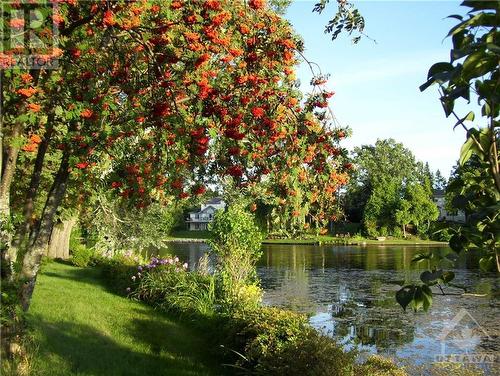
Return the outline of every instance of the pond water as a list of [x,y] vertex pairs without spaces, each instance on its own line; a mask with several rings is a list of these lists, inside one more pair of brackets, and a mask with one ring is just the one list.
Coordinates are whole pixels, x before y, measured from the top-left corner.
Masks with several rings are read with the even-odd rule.
[[[477,260],[464,257],[458,260],[454,269],[456,276],[454,283],[468,287],[468,293],[477,295],[463,295],[463,289],[447,287],[445,296],[435,294],[433,304],[429,312],[425,313],[404,312],[395,300],[394,295],[404,281],[418,281],[419,275],[426,265],[416,265],[410,261],[415,254],[429,251],[424,247],[378,246],[318,246],[296,245],[265,245],[257,269],[264,292],[264,304],[283,307],[309,314],[311,324],[318,329],[334,337],[347,348],[357,347],[362,356],[373,353],[389,356],[403,363],[426,365],[442,356],[459,355],[461,361],[479,362],[488,374],[497,374],[500,345],[498,322],[500,315],[499,284],[497,276],[481,274],[475,267]],[[194,268],[199,257],[209,249],[204,243],[171,243],[168,249]]]

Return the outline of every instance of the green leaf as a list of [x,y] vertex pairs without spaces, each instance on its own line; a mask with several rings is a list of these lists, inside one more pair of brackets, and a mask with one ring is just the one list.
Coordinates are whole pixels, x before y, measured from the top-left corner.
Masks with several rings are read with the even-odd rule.
[[455,273],[451,271],[446,271],[442,273],[441,280],[446,284],[452,281],[455,277]]
[[23,114],[19,116],[18,116],[16,120],[21,123],[26,123],[29,119],[29,115],[27,114]]
[[486,151],[490,149],[492,136],[491,137],[491,132],[489,128],[484,128],[480,131],[479,136],[479,142],[482,148],[482,149]]
[[412,263],[417,262],[417,263],[422,261],[427,260],[430,258],[430,254],[429,253],[425,254],[423,253],[419,253],[413,257],[411,261]]
[[497,66],[497,61],[496,57],[487,55],[482,51],[471,55],[464,61],[462,75],[467,81],[473,78],[480,77],[488,73]]
[[475,115],[473,111],[470,111],[467,115],[458,121],[457,122],[454,126],[453,129],[455,129],[458,125],[462,124],[466,121],[474,121],[475,117]]
[[481,113],[483,117],[490,116],[491,112],[491,108],[489,104],[490,103],[485,102],[481,109]]
[[443,270],[438,270],[433,272],[429,271],[425,271],[421,273],[420,278],[423,283],[429,285],[429,284],[433,285],[433,284],[437,283],[437,280],[440,279],[443,274]]
[[[467,45],[468,44],[463,42],[466,41],[470,38],[466,38],[466,33],[467,32],[463,31],[462,32],[454,34],[452,37],[453,48],[456,50],[463,50],[464,45],[467,46]],[[466,52],[464,56],[468,54]]]
[[493,270],[494,264],[494,258],[491,256],[485,256],[480,259],[479,262],[480,269],[485,272],[487,272]]
[[441,99],[441,103],[445,112],[446,117],[447,117],[453,112],[454,106],[454,100],[446,98],[447,97],[442,97]]
[[452,204],[453,208],[461,209],[465,209],[466,207],[469,203],[469,199],[464,195],[455,195],[452,200]]
[[427,312],[431,306],[432,304],[432,291],[430,287],[425,285],[423,285],[422,288],[422,292],[424,299],[424,311]]
[[419,311],[422,307],[423,310],[424,308],[425,297],[422,288],[419,286],[415,286],[415,291],[413,297],[412,305],[415,312]]
[[439,74],[447,73],[452,71],[456,68],[450,63],[446,62],[440,62],[433,65],[432,65],[428,72],[428,79],[430,79],[434,77]]
[[415,286],[411,285],[407,285],[402,288],[396,292],[396,301],[400,304],[402,308],[406,311],[407,306],[412,302],[414,296],[415,290]]
[[435,83],[442,83],[448,81],[451,77],[451,73],[455,68],[451,63],[445,62],[440,62],[431,66],[428,72],[427,82],[423,84],[419,87],[420,91],[424,91],[430,86]]
[[435,83],[435,81],[431,79],[432,80],[429,80],[423,84],[419,86],[419,90],[422,92],[424,91],[433,84]]
[[467,162],[470,158],[471,157],[476,145],[472,137],[469,137],[466,142],[465,142],[461,148],[459,161],[459,165],[462,166]]
[[210,128],[208,131],[209,134],[211,138],[216,138],[217,136],[217,130],[214,128]]
[[431,290],[429,286],[424,285],[421,287],[423,298],[423,308],[426,313],[432,304],[433,299],[433,295]]
[[465,56],[467,56],[468,52],[461,49],[451,49],[450,52],[450,60],[453,61],[460,59]]
[[500,46],[497,45],[493,43],[487,43],[486,46],[487,49],[495,53],[496,54],[500,54]]
[[466,0],[461,3],[461,6],[469,7],[476,11],[481,10],[499,10],[500,8],[500,4],[498,1],[484,0]]
[[455,100],[461,97],[467,100],[468,101],[470,101],[470,89],[468,85],[458,85],[452,90],[447,92],[445,96],[450,100]]
[[464,244],[466,241],[465,237],[462,235],[455,234],[450,238],[449,245],[451,249],[457,253],[459,253],[465,249],[465,245]]
[[[451,29],[447,36],[451,36],[457,34],[455,33],[460,33],[469,28],[479,26],[492,26],[490,27],[496,26],[497,22],[496,19],[496,15],[493,13],[479,13],[460,23]],[[495,3],[494,1],[490,3]]]
[[32,20],[30,23],[30,28],[35,29],[36,29],[40,28],[43,24],[43,20]]

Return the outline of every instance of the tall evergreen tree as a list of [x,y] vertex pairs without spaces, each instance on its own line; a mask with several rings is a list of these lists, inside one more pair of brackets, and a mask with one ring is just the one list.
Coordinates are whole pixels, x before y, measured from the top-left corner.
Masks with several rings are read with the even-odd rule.
[[439,169],[436,172],[433,187],[435,189],[443,190],[445,189],[447,185],[447,181],[442,175]]

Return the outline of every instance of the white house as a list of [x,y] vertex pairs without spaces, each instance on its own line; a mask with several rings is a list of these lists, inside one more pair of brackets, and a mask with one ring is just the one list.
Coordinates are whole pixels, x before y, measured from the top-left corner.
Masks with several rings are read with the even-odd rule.
[[188,230],[192,231],[207,230],[208,226],[208,223],[212,222],[216,211],[219,210],[224,210],[226,205],[221,197],[216,197],[201,205],[200,210],[195,212],[189,212],[186,221],[187,226]]
[[466,218],[464,211],[459,210],[455,213],[447,211],[445,201],[445,190],[434,190],[434,198],[433,200],[437,207],[439,211],[439,215],[438,220],[443,221],[449,221],[453,222],[466,223]]

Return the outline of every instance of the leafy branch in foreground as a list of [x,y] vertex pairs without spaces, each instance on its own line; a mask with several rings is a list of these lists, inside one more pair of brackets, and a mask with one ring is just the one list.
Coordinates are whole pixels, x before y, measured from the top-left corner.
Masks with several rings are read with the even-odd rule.
[[[456,230],[449,243],[451,249],[457,253],[473,251],[480,256],[479,266],[483,271],[500,270],[500,170],[499,139],[500,123],[498,119],[500,104],[499,88],[500,84],[500,35],[498,28],[500,21],[500,1],[464,1],[461,5],[471,9],[465,16],[451,15],[460,22],[450,30],[448,36],[452,38],[453,47],[450,54],[450,62],[440,62],[433,65],[429,70],[427,82],[420,87],[421,92],[434,84],[439,84],[440,100],[447,117],[453,115],[457,121],[454,128],[460,126],[467,132],[467,139],[461,149],[457,176],[448,186],[448,191],[454,193],[453,206],[458,209],[464,210],[467,216],[467,223]],[[432,300],[432,292],[429,287],[441,281],[447,283],[453,279],[453,274],[439,270],[423,271],[421,278],[424,285],[407,285],[396,293],[396,298],[404,309],[411,303],[415,309],[428,309]],[[471,93],[481,107],[483,125],[469,126],[467,122],[475,122],[475,114],[471,111],[464,116],[459,116],[455,111],[455,105],[461,97],[470,103]]]
[[[352,38],[352,42],[356,44],[361,40],[362,36],[367,36],[364,34],[365,22],[364,18],[360,13],[358,9],[354,7],[354,5],[344,0],[337,0],[338,8],[335,15],[328,23],[325,27],[325,33],[332,35],[332,40],[335,40],[339,36],[341,32],[345,31],[350,35],[356,33],[357,35]],[[321,14],[324,10],[329,2],[329,0],[322,0],[314,5],[313,11]]]

